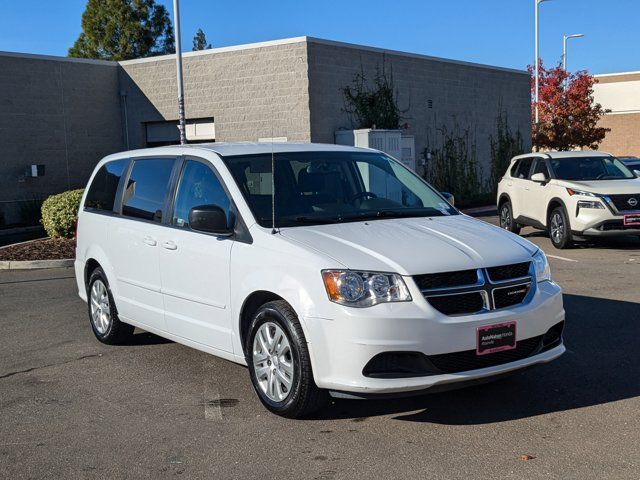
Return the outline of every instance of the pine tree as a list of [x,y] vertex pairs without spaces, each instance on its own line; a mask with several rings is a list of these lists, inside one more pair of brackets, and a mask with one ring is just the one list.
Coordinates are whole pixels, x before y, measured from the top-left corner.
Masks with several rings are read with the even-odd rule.
[[75,43],[69,50],[69,56],[73,57],[112,60],[124,60],[166,54],[175,52],[174,39],[171,20],[165,6],[155,4],[155,0],[88,0],[86,8],[82,16],[82,31]]
[[196,33],[193,39],[193,46],[192,50],[195,51],[203,50],[212,48],[212,44],[207,44],[206,36],[202,29],[199,28]]

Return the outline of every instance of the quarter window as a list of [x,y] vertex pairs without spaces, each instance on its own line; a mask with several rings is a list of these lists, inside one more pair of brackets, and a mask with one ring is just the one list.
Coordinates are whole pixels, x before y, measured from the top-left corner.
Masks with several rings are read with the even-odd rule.
[[122,175],[128,163],[128,159],[122,159],[109,162],[102,166],[95,175],[87,193],[84,206],[86,208],[101,211],[113,211],[117,189]]
[[135,161],[124,193],[122,213],[127,216],[161,222],[165,199],[175,159],[167,158],[165,159],[144,159]]
[[187,160],[184,165],[176,196],[174,212],[172,222],[174,226],[181,227],[189,227],[188,219],[190,210],[196,206],[211,205],[216,205],[224,210],[229,218],[230,206],[230,201],[220,181],[210,167],[198,161]]

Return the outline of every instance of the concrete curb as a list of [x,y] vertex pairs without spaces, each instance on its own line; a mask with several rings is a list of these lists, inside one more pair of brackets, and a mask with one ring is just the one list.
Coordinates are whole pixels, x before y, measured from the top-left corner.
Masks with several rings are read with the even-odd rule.
[[56,260],[45,260],[23,261],[0,261],[0,270],[18,270],[41,269],[62,268],[73,267],[74,263],[74,259],[58,259]]
[[475,207],[477,208],[462,209],[461,211],[466,214],[469,215],[475,216],[487,213],[494,213],[497,211],[497,207],[494,205],[487,205],[489,206]]
[[[0,270],[18,270],[41,269],[60,268],[73,267],[74,263],[74,258],[70,259],[41,260],[21,261],[14,261],[0,260]],[[2,249],[18,245],[19,245],[46,240],[48,238],[41,238],[12,244],[0,247]]]

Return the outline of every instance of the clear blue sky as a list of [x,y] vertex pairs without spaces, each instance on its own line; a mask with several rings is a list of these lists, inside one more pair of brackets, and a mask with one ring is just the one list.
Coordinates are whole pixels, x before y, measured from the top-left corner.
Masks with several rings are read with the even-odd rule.
[[[533,59],[533,0],[346,0],[265,0],[181,0],[181,6],[184,47],[191,48],[191,40],[198,27],[202,27],[213,46],[224,46],[304,35],[514,68],[524,68]],[[640,70],[640,0],[552,0],[541,5],[541,55],[547,64],[560,61],[563,34],[584,33],[585,38],[570,41],[569,69],[587,69],[593,73],[605,73]],[[0,0],[2,8],[2,26],[0,30],[0,50],[57,55],[65,55],[80,31],[81,15],[87,0]],[[165,5],[171,10],[171,0],[159,0]]]

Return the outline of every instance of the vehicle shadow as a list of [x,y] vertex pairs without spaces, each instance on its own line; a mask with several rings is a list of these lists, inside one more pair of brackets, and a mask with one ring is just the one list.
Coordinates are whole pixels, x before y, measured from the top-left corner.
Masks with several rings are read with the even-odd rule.
[[[572,249],[585,249],[585,248],[628,250],[640,250],[640,239],[631,235],[607,238],[596,238],[578,241],[573,242]],[[534,231],[523,233],[521,236],[528,239],[537,238],[549,238],[548,232],[540,230],[534,230]]]
[[173,341],[139,329],[136,329],[133,335],[126,341],[118,344],[118,346],[133,346],[156,345],[162,344],[175,343]]
[[317,418],[330,419],[351,419],[355,422],[374,416],[396,414],[395,419],[407,421],[457,425],[483,424],[518,419],[601,404],[640,396],[640,383],[636,380],[640,375],[640,349],[637,342],[640,337],[640,303],[636,303],[565,294],[564,299],[567,314],[565,334],[566,354],[551,363],[540,366],[492,383],[449,392],[407,398],[382,401],[338,400],[318,414]]

